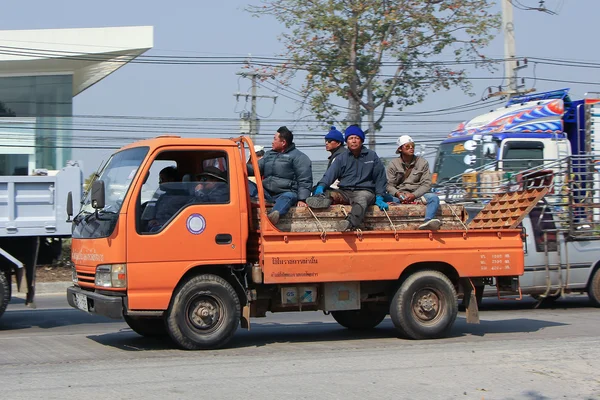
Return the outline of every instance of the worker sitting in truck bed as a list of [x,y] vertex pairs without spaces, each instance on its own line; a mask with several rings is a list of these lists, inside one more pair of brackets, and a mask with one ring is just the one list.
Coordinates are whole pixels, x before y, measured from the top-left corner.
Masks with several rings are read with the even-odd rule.
[[222,171],[215,167],[209,166],[204,168],[204,171],[197,176],[197,184],[194,191],[196,203],[228,203],[230,195],[226,172]]
[[328,187],[339,178],[339,189],[333,192],[340,194],[352,207],[349,216],[340,223],[338,230],[343,231],[357,228],[362,224],[367,208],[374,203],[382,210],[390,208],[383,199],[386,184],[385,167],[375,152],[363,146],[365,136],[363,131],[356,124],[346,128],[345,135],[348,149],[335,158],[318,184],[313,197],[307,198],[307,204],[313,208],[327,208],[331,203],[330,195],[324,195],[324,189]]
[[[275,203],[268,216],[269,220],[274,224],[278,222],[281,216],[285,215],[293,205],[306,206],[304,202],[311,192],[312,186],[312,164],[308,156],[298,150],[293,142],[293,134],[287,127],[282,126],[275,133],[272,144],[272,150],[266,152],[263,158],[258,161],[266,201]],[[254,175],[252,164],[247,165],[249,175]],[[251,191],[250,196],[254,197],[258,194]]]
[[398,138],[397,143],[398,147],[396,151],[400,156],[390,162],[386,170],[387,182],[387,190],[394,198],[394,203],[412,203],[416,201],[420,201],[426,204],[425,218],[424,223],[420,225],[418,229],[423,230],[438,230],[442,224],[440,220],[435,217],[439,208],[439,199],[437,195],[430,192],[431,188],[431,175],[428,162],[422,157],[414,155],[415,145],[413,139],[407,135],[403,135]]

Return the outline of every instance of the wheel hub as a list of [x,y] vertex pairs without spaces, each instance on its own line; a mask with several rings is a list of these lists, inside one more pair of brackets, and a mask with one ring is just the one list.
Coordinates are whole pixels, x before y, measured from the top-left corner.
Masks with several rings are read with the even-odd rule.
[[418,292],[413,301],[413,310],[417,317],[422,320],[427,321],[434,319],[437,315],[440,308],[440,300],[437,294],[431,290],[426,289]]
[[201,299],[194,304],[190,311],[190,320],[195,327],[199,329],[209,329],[213,327],[218,323],[220,316],[220,309],[218,304],[213,299]]

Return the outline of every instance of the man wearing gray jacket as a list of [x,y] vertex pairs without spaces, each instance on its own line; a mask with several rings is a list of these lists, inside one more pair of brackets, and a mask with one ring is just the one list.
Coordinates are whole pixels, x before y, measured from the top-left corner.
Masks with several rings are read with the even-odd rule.
[[[293,139],[293,134],[287,127],[282,126],[275,133],[272,144],[272,150],[265,153],[264,157],[259,160],[259,165],[266,201],[275,203],[268,217],[273,224],[277,224],[279,218],[287,213],[292,206],[306,206],[304,201],[310,196],[313,184],[312,173],[312,164],[308,156],[296,149]],[[254,173],[252,165],[248,163],[248,172],[251,177]],[[253,197],[253,193],[249,194]]]
[[421,198],[426,205],[425,219],[423,224],[419,225],[419,230],[438,230],[442,224],[440,220],[435,217],[439,208],[439,199],[437,195],[430,192],[431,188],[431,175],[428,162],[423,157],[415,156],[414,152],[415,146],[413,139],[407,135],[403,135],[397,140],[398,150],[395,152],[401,156],[391,161],[386,170],[387,182],[387,190],[394,198],[394,203],[411,203]]

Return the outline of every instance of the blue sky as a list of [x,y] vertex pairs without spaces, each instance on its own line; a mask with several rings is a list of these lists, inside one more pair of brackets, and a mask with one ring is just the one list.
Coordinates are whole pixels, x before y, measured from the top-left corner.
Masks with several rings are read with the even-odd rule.
[[[154,25],[154,48],[146,55],[225,55],[236,56],[255,55],[274,56],[283,49],[277,38],[284,28],[272,18],[255,18],[243,10],[250,1],[230,0],[218,2],[184,0],[168,2],[149,0],[86,2],[71,0],[60,0],[55,2],[22,0],[4,5],[0,17],[1,29],[36,29],[147,25]],[[190,66],[129,64],[74,98],[74,114],[237,118],[245,103],[236,103],[233,92],[249,90],[249,81],[236,76],[239,66]],[[594,48],[595,39],[598,35],[596,25],[600,10],[600,0],[545,0],[546,7],[559,12],[557,16],[538,12],[514,10],[517,55],[600,62],[600,56]],[[537,78],[598,82],[594,85],[536,81],[535,88],[542,91],[571,86],[573,95],[580,98],[585,92],[600,91],[597,70],[538,65],[535,69]],[[439,137],[457,124],[442,121],[468,119],[485,110],[433,117],[434,124],[411,123],[409,117],[395,117],[385,124],[382,134],[389,136],[404,134]],[[486,86],[502,84],[500,69],[494,73],[484,70],[473,71],[472,76],[492,79],[474,81],[475,98],[456,90],[431,94],[422,104],[403,111],[433,110],[476,101]],[[294,120],[310,113],[293,114],[299,104],[280,96],[275,107],[270,100],[260,100],[258,111],[260,115],[280,120]],[[74,159],[85,159],[85,173],[91,173],[110,151],[74,150]],[[491,57],[503,57],[503,42],[500,34],[484,53]],[[258,142],[268,145],[277,122],[265,123]],[[325,159],[328,154],[320,147],[306,150],[312,159]],[[394,146],[381,146],[376,149],[384,157],[393,155]],[[306,124],[290,122],[286,125],[294,127],[296,132],[307,132]],[[534,7],[539,5],[539,0],[520,0],[521,4]],[[232,135],[238,134],[237,122],[228,122]],[[86,143],[85,133],[76,133],[76,143]],[[533,77],[532,64],[522,75]],[[259,93],[267,95],[275,94],[262,88]],[[534,82],[530,79],[526,82],[531,86]],[[298,81],[295,89],[301,88]]]

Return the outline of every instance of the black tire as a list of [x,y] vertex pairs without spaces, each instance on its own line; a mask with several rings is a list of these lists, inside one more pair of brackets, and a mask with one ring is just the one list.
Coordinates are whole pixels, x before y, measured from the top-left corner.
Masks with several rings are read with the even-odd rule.
[[597,268],[591,278],[589,283],[588,290],[588,296],[593,306],[600,307],[600,268]]
[[331,311],[332,317],[342,326],[348,329],[355,330],[366,330],[374,328],[380,324],[384,320],[388,313],[385,307],[381,307],[371,304],[363,304],[360,310],[335,311]]
[[0,269],[0,316],[2,316],[6,309],[11,299],[11,287],[10,272]]
[[[193,277],[182,284],[177,290],[172,300],[166,316],[166,324],[168,332],[173,341],[181,348],[189,350],[212,349],[223,347],[231,340],[238,327],[241,315],[240,301],[234,288],[224,279],[215,275],[207,274]],[[203,316],[198,316],[199,312],[203,312]]]
[[156,317],[136,317],[124,315],[124,319],[127,324],[133,331],[142,336],[147,337],[163,337],[168,335],[167,329],[164,318]]
[[454,286],[447,276],[438,271],[429,270],[417,272],[409,276],[399,287],[390,305],[390,315],[393,322],[400,334],[411,339],[433,339],[447,336],[456,318],[458,312],[457,295]]

